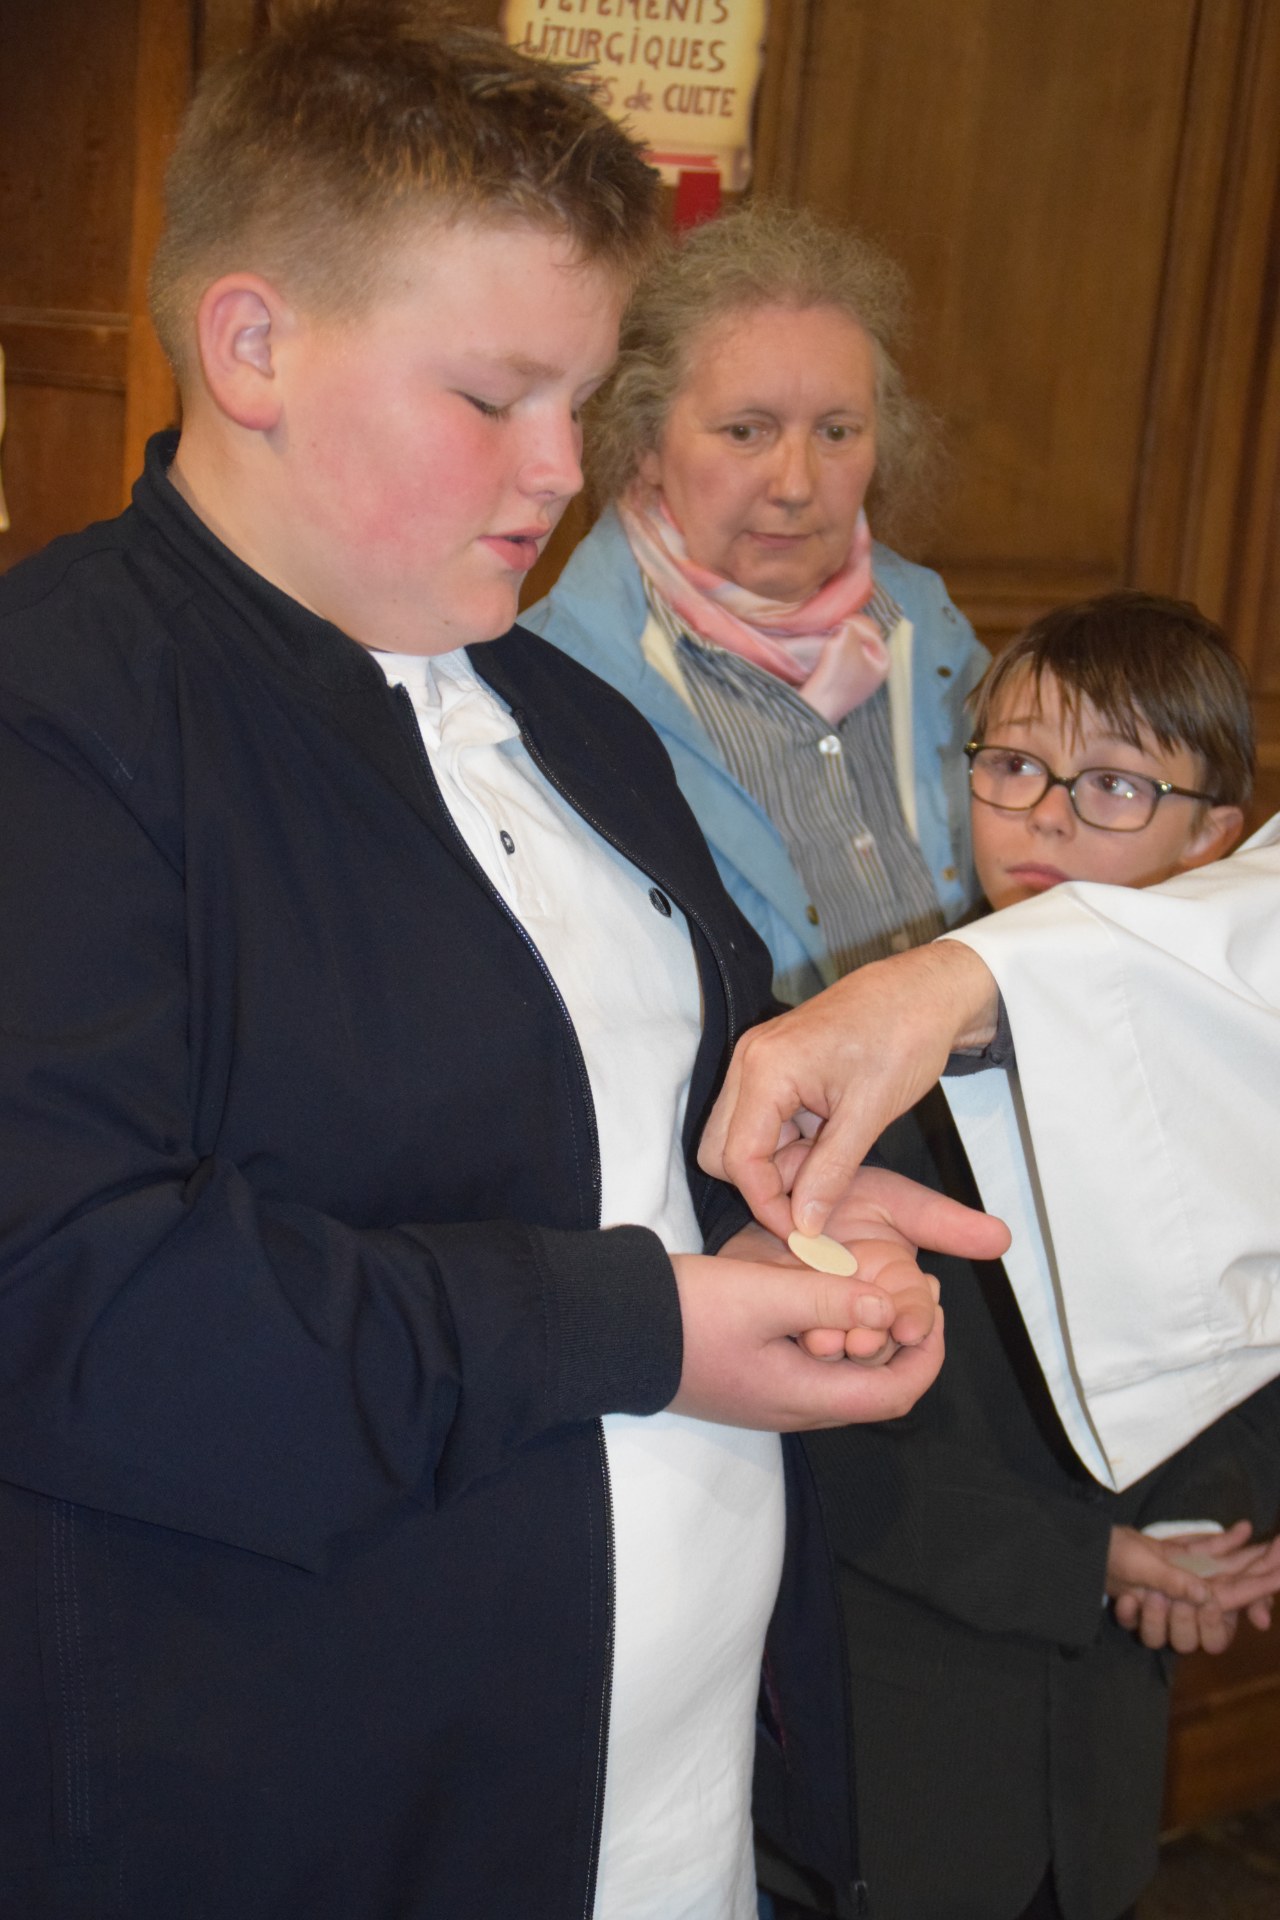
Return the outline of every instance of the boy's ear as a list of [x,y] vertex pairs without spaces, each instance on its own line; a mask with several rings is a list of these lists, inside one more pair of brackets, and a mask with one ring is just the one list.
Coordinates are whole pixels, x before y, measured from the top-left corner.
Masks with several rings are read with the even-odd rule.
[[1242,835],[1245,815],[1240,807],[1233,805],[1218,805],[1207,808],[1198,826],[1191,836],[1178,861],[1178,871],[1184,871],[1210,863],[1228,853]]
[[198,305],[196,320],[198,348],[207,389],[217,408],[237,425],[254,430],[269,430],[279,422],[283,399],[276,362],[277,348],[293,322],[292,311],[270,282],[249,272],[222,276],[207,288]]

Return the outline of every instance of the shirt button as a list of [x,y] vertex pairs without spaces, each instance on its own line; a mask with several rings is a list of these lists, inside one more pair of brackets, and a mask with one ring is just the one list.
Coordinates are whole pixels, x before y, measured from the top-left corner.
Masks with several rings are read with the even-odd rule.
[[649,898],[654,909],[664,917],[670,917],[672,909],[669,902],[660,889],[655,886],[649,890]]
[[806,918],[810,924],[815,926],[819,924],[820,918],[819,911],[814,904],[809,904],[806,909]]
[[937,672],[939,677],[948,678],[952,677],[952,670],[949,666],[943,665],[938,667]]
[[827,756],[839,755],[842,751],[842,745],[837,735],[829,734],[821,739],[818,743],[818,748],[821,753]]
[[899,930],[892,935],[889,944],[895,953],[905,952],[911,944],[909,935],[904,931]]
[[957,876],[957,870],[953,865],[948,865],[941,870],[941,878],[947,882],[951,882],[955,880]]
[[513,838],[509,832],[505,829],[500,831],[499,839],[504,850],[509,856],[515,852],[515,843]]
[[861,854],[868,854],[875,850],[875,838],[870,832],[862,832],[855,837],[852,843],[854,850]]

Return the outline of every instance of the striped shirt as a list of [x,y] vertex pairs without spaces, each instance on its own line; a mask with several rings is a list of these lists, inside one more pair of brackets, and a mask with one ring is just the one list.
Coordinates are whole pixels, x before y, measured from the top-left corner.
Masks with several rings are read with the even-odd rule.
[[[672,644],[686,699],[735,779],[756,799],[779,831],[810,898],[809,918],[823,930],[827,952],[840,973],[935,938],[946,924],[924,857],[903,816],[895,773],[887,685],[833,727],[784,682],[745,659],[690,634],[646,579],[645,589],[653,615]],[[887,639],[904,616],[891,597],[877,586],[866,608]]]

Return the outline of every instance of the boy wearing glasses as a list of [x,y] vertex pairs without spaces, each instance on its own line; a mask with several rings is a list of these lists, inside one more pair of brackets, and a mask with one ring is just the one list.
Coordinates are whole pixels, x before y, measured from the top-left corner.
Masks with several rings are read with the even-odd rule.
[[974,737],[968,745],[975,865],[987,903],[1001,909],[1070,879],[1143,887],[1224,856],[1240,836],[1252,784],[1253,735],[1247,684],[1219,629],[1190,605],[1138,592],[1120,592],[1055,610],[1036,623],[996,661],[975,694]]
[[[1258,1552],[1249,1531],[1270,1532],[1280,1486],[1280,1387],[1265,1387],[1123,1493],[1111,1494],[1084,1471],[1068,1444],[1002,1268],[978,1267],[978,1285],[944,1284],[949,1356],[936,1386],[903,1421],[805,1439],[831,1525],[852,1676],[860,1844],[879,1920],[1117,1920],[1153,1872],[1162,1793],[1171,1651],[1225,1649],[1238,1619],[1218,1605],[1170,1601],[1161,1584],[1179,1563],[1232,1574]],[[1054,610],[996,660],[977,690],[969,754],[975,865],[990,908],[1004,908],[1070,879],[1143,887],[1224,855],[1239,837],[1252,786],[1253,736],[1247,684],[1219,629],[1187,604],[1129,591]],[[974,1197],[951,1121],[937,1092],[919,1106],[944,1188]],[[1100,1089],[1096,1136],[1080,1148],[1112,1154],[1118,1184],[1137,1149],[1123,1117]],[[800,1887],[771,1861],[766,1880],[796,1897]],[[1269,1624],[1270,1600],[1249,1607],[1254,1627]]]

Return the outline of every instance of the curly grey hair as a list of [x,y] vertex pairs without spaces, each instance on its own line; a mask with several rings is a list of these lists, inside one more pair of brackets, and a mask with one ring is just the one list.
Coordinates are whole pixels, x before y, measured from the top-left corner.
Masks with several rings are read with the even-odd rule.
[[834,307],[859,324],[873,340],[877,372],[877,466],[867,505],[878,532],[916,515],[932,491],[940,455],[936,424],[928,411],[907,395],[890,348],[902,337],[908,290],[902,270],[872,242],[803,211],[776,203],[753,202],[693,230],[680,242],[667,245],[641,282],[624,321],[617,369],[589,411],[588,466],[592,495],[599,504],[615,499],[627,489],[644,454],[658,448],[672,403],[687,377],[705,330],[727,318],[765,306]]

